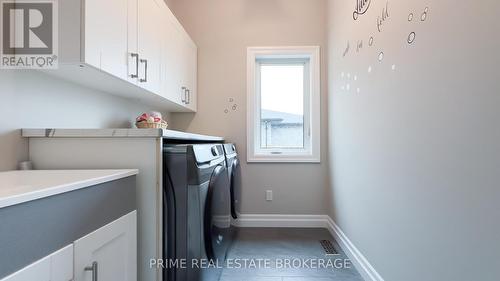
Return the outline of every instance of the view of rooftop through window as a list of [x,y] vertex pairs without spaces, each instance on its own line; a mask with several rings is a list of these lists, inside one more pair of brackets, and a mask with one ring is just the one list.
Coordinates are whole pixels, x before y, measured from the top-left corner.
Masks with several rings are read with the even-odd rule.
[[260,68],[261,114],[261,148],[304,148],[304,72],[305,68],[304,63],[296,63],[262,63]]

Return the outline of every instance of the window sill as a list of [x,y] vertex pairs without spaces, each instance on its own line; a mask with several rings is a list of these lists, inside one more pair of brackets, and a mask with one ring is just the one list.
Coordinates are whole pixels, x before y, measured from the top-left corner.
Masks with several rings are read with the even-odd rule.
[[247,163],[308,163],[312,164],[316,163],[317,164],[321,163],[321,161],[320,157],[315,157],[309,156],[305,157],[289,156],[290,157],[282,156],[278,157],[274,155],[272,156],[260,156],[250,157],[247,159]]

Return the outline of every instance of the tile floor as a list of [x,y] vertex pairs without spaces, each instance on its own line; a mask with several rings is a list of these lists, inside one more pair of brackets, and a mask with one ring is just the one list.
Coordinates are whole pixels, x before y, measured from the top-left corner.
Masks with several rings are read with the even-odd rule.
[[[241,228],[238,237],[229,251],[227,260],[239,261],[241,265],[245,264],[245,259],[259,259],[266,260],[271,263],[258,268],[258,260],[252,265],[248,260],[246,268],[239,268],[235,262],[231,268],[225,268],[222,272],[220,281],[364,281],[351,263],[348,267],[340,268],[344,259],[348,259],[339,246],[333,239],[327,230],[321,229],[259,228]],[[325,252],[321,245],[319,240],[331,240],[339,255],[331,256],[326,256]],[[303,265],[308,264],[309,269],[297,263],[287,268],[278,265],[278,263],[284,264],[286,260],[299,259]],[[319,267],[319,260],[323,261],[326,266]],[[306,260],[308,259],[316,261],[316,265]],[[327,260],[331,261],[328,265]]]

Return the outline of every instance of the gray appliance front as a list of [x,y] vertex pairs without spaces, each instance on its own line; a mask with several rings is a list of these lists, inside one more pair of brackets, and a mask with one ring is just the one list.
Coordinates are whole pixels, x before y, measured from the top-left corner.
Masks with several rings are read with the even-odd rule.
[[[165,204],[164,223],[165,247],[163,256],[167,259],[186,259],[188,268],[168,268],[165,273],[165,280],[172,281],[214,281],[218,280],[221,272],[220,268],[209,267],[201,269],[201,260],[216,259],[224,262],[226,252],[231,240],[230,232],[230,214],[229,181],[223,155],[222,147],[211,148],[205,145],[196,147],[187,145],[178,145],[165,148],[164,163],[166,169],[164,175],[165,190],[164,195]],[[211,156],[206,151],[216,155]],[[210,250],[208,254],[206,249]]]

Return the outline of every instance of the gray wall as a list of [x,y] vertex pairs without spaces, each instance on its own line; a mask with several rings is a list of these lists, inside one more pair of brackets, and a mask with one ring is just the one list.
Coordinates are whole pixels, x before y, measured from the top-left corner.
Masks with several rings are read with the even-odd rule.
[[[330,88],[329,115],[330,125],[331,195],[332,217],[386,280],[391,281],[454,280],[474,280],[491,281],[500,279],[500,229],[498,221],[500,210],[500,117],[499,56],[500,42],[499,2],[491,0],[475,1],[390,1],[389,6],[389,18],[383,24],[381,33],[377,32],[376,21],[387,1],[371,1],[370,9],[355,22],[352,17],[356,1],[329,0],[329,24]],[[410,46],[406,41],[411,31],[416,32],[416,41]],[[425,22],[420,21],[421,14],[427,5],[430,11]],[[355,41],[364,39],[364,46],[357,54]],[[350,52],[343,58],[348,39],[351,43]],[[385,52],[384,60],[379,63],[377,58],[380,51]],[[372,48],[367,45],[370,35],[375,39]],[[412,22],[408,21],[409,12],[416,13]]]
[[0,74],[0,158],[0,171],[15,169],[19,161],[28,160],[28,148],[27,141],[21,137],[21,128],[44,128],[48,127],[71,128],[98,128],[129,127],[133,124],[135,116],[150,109],[131,101],[69,83],[32,70],[24,71],[2,70]]
[[[211,0],[171,0],[171,8],[198,46],[198,114],[173,114],[173,124],[177,129],[225,136],[228,140],[236,143],[242,158],[242,213],[265,214],[324,214],[327,209],[324,193],[326,188],[327,171],[326,160],[327,133],[322,136],[322,151],[324,156],[321,164],[246,164],[246,48],[250,46],[313,45],[319,45],[326,55],[326,25],[324,9],[326,4],[324,0],[305,1],[301,0]],[[265,202],[265,189],[272,189],[274,193],[274,202]],[[326,101],[322,111],[323,133],[327,130]],[[326,82],[326,60],[323,56],[323,74]],[[326,83],[323,84],[323,99],[326,99]],[[231,106],[237,103],[237,110],[233,111]],[[227,107],[230,113],[223,113]],[[233,98],[234,102],[230,103],[229,98]]]

